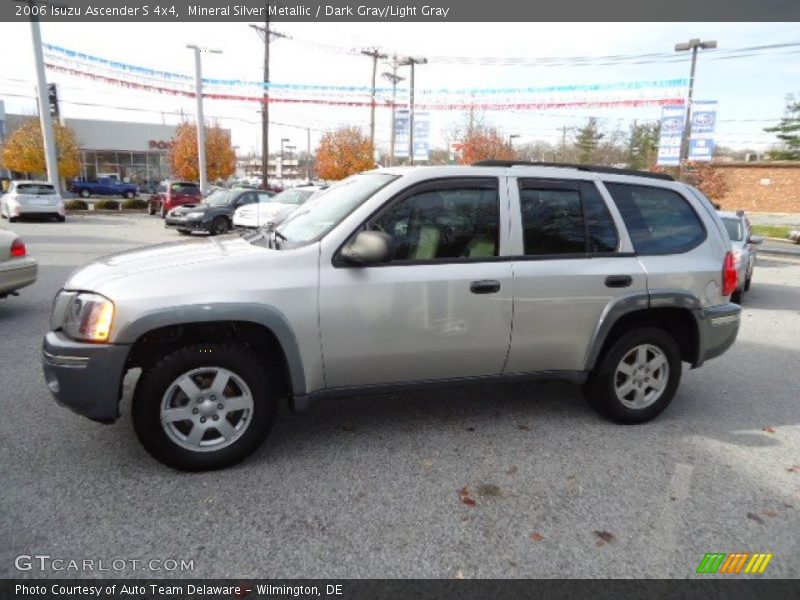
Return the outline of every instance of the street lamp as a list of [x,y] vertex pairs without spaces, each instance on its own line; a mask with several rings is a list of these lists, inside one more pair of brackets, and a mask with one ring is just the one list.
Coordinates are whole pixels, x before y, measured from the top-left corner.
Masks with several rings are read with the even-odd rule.
[[414,101],[415,79],[415,64],[427,64],[428,60],[423,57],[413,57],[409,56],[400,59],[397,63],[400,66],[410,66],[410,72],[409,109],[409,164],[414,165]]
[[222,54],[221,50],[205,48],[189,44],[186,47],[194,51],[195,61],[195,81],[197,109],[197,132],[198,154],[199,183],[201,192],[204,196],[208,187],[207,180],[205,146],[205,128],[203,110],[202,79],[201,53],[205,53]]
[[691,121],[693,94],[698,49],[717,49],[717,40],[711,40],[701,41],[698,37],[685,42],[676,44],[674,48],[676,52],[691,51],[692,53],[689,86],[687,99],[686,116],[679,160],[681,175],[682,177],[685,167],[685,163],[688,159],[689,139],[691,131]]

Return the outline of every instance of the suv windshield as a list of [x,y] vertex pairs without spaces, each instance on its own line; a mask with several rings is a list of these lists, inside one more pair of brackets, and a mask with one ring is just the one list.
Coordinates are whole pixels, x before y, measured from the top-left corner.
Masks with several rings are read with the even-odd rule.
[[399,176],[382,173],[367,173],[350,177],[322,192],[304,204],[302,209],[297,209],[297,212],[280,226],[280,236],[290,245],[300,245],[311,242],[325,235],[372,195]]
[[203,203],[209,206],[222,206],[230,204],[233,201],[234,197],[237,193],[232,190],[219,190],[214,192],[213,192],[203,200]]
[[288,189],[270,198],[267,202],[276,203],[298,205],[302,204],[312,195],[317,192],[316,190],[310,189]]
[[22,194],[41,195],[51,195],[56,193],[55,189],[52,185],[42,184],[17,184],[16,189],[17,192]]
[[723,217],[722,220],[724,224],[728,234],[729,238],[733,241],[742,241],[743,237],[743,230],[741,220],[737,218],[727,218]]

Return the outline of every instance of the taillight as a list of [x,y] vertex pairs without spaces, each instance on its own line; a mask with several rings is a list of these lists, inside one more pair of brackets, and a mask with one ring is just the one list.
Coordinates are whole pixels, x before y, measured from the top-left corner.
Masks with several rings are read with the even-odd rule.
[[12,243],[10,248],[11,252],[11,257],[22,257],[26,256],[26,248],[24,243],[21,238],[16,238]]
[[732,251],[728,251],[725,256],[722,275],[723,282],[722,289],[722,296],[730,296],[736,289],[738,282],[738,276],[737,274],[734,254]]

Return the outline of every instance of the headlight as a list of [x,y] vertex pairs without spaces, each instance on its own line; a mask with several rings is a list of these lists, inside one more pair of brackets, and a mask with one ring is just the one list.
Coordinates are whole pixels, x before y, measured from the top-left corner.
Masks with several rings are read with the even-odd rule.
[[201,218],[205,215],[204,214],[203,212],[191,212],[186,215],[187,220],[188,219],[194,219]]
[[88,293],[80,293],[74,299],[68,309],[63,328],[66,334],[71,338],[82,341],[99,342],[106,342],[109,336],[114,314],[114,306],[112,302],[101,295]]

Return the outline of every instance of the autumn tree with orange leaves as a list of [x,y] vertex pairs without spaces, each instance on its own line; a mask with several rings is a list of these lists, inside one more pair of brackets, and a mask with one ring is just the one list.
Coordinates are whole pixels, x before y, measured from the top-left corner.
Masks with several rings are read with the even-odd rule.
[[341,180],[351,175],[375,168],[374,152],[373,147],[368,138],[357,127],[342,127],[334,131],[325,133],[322,137],[317,151],[316,164],[316,170],[319,177],[325,180]]
[[[209,181],[224,180],[232,176],[235,172],[236,160],[235,152],[231,142],[230,133],[215,125],[205,127],[206,176]],[[178,178],[195,181],[199,180],[199,171],[197,145],[197,126],[184,121],[177,129],[169,152],[169,160],[172,172]]]
[[461,141],[461,152],[458,160],[459,164],[468,165],[481,160],[514,160],[517,156],[510,141],[495,128],[487,126],[476,126],[467,129]]
[[[39,120],[35,118],[25,119],[21,126],[11,132],[0,149],[0,162],[7,170],[31,174],[43,174],[47,172],[43,138]],[[75,131],[54,121],[53,128],[56,144],[59,177],[76,177],[80,172],[81,167],[79,144]]]

